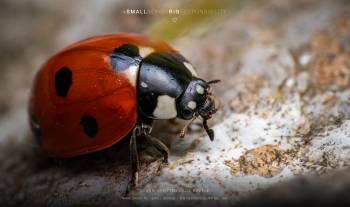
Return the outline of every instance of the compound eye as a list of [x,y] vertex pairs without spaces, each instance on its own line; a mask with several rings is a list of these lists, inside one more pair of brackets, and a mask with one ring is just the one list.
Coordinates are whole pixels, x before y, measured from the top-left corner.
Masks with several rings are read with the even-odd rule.
[[183,116],[185,119],[189,119],[192,118],[193,112],[192,111],[188,109],[184,109],[183,112]]

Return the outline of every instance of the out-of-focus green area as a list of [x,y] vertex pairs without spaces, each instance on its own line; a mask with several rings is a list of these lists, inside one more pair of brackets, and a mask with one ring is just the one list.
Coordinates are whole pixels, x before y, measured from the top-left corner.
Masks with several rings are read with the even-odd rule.
[[178,9],[180,10],[180,14],[170,14],[158,19],[151,23],[149,29],[146,29],[146,33],[150,35],[159,39],[167,40],[172,39],[189,32],[191,30],[198,29],[199,27],[208,29],[213,23],[221,18],[225,18],[236,13],[242,8],[248,5],[260,3],[266,0],[255,0],[257,1],[249,0],[195,0],[195,1],[179,3],[178,8],[168,8],[173,10]]

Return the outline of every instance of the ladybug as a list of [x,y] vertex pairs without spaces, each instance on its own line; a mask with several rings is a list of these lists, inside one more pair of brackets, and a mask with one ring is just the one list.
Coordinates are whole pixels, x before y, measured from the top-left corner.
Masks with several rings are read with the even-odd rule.
[[41,68],[36,75],[30,96],[29,111],[30,127],[41,149],[50,157],[63,158],[76,156],[105,149],[130,136],[131,165],[133,174],[132,181],[136,186],[139,166],[136,142],[136,137],[143,136],[157,149],[164,155],[164,163],[168,160],[169,148],[159,140],[151,135],[152,123],[154,119],[167,119],[180,118],[186,120],[193,120],[198,117],[203,118],[203,126],[212,141],[214,137],[214,131],[207,126],[207,121],[217,111],[210,88],[210,84],[218,82],[218,80],[208,82],[198,77],[192,65],[180,54],[166,43],[152,40],[144,36],[132,34],[118,34],[93,37],[70,45],[49,59]]

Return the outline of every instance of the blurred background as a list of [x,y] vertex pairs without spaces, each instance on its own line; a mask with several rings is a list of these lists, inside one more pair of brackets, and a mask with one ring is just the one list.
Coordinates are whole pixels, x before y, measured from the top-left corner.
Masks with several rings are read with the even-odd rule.
[[[229,7],[239,7],[241,3],[226,1],[181,1],[177,2],[152,0],[142,1],[125,1],[107,0],[97,1],[93,0],[81,1],[58,1],[50,2],[38,0],[10,1],[1,1],[1,20],[2,31],[0,39],[2,48],[0,57],[2,65],[0,114],[3,116],[26,105],[29,90],[35,73],[44,62],[57,51],[76,41],[97,35],[124,32],[148,34],[156,39],[171,40],[177,37],[183,37],[197,27],[201,27],[207,31],[211,22],[218,18],[222,18],[233,10]],[[178,14],[174,12],[179,8],[185,8],[189,10],[196,8],[198,13],[198,8],[214,10],[212,14]],[[134,12],[147,12],[147,14],[128,14],[132,8]],[[168,12],[173,8],[174,14]]]
[[[301,202],[317,202],[318,185],[334,190],[326,193],[331,197],[326,202],[334,202],[336,193],[346,196],[348,179],[347,167],[350,162],[350,138],[348,133],[350,112],[349,98],[350,70],[350,2],[345,0],[330,1],[302,0],[295,1],[259,0],[218,0],[172,1],[150,0],[131,1],[121,0],[62,0],[58,1],[26,0],[22,1],[2,0],[0,4],[0,23],[2,30],[0,34],[0,133],[0,202],[11,205],[34,203],[39,205],[114,204],[118,203],[127,182],[128,164],[117,160],[106,161],[104,157],[89,157],[76,160],[70,163],[58,164],[43,158],[38,151],[29,131],[26,111],[30,89],[35,73],[48,58],[70,43],[96,35],[116,33],[139,33],[168,42],[192,62],[199,74],[205,79],[221,79],[222,83],[213,90],[220,100],[220,110],[211,121],[219,140],[214,147],[205,141],[205,134],[194,125],[190,131],[187,140],[179,140],[176,135],[182,127],[181,122],[169,127],[167,122],[157,124],[155,134],[165,138],[172,149],[171,165],[162,171],[158,162],[153,162],[153,172],[144,172],[145,180],[143,189],[157,188],[164,182],[169,189],[191,184],[189,188],[209,186],[215,190],[208,194],[222,196],[217,203],[231,204],[241,200],[240,205],[258,205],[262,199],[268,204],[282,202],[292,197]],[[279,187],[279,183],[305,175],[313,175],[317,177],[305,178],[293,187],[287,182]],[[307,197],[301,196],[302,189],[309,189],[311,193]],[[135,196],[150,196],[141,191],[134,191]],[[330,174],[340,181],[332,183],[333,179],[326,177]],[[93,159],[94,170],[87,167]],[[242,200],[245,196],[256,196],[252,199]],[[282,189],[286,192],[272,197]],[[214,155],[211,162],[207,155]],[[75,169],[67,172],[66,167]]]

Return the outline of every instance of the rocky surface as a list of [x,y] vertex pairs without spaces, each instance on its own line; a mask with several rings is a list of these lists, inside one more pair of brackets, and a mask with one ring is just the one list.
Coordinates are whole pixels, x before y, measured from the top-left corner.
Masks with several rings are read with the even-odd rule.
[[[131,204],[158,204],[165,200],[174,200],[180,204],[183,200],[197,204],[209,200],[218,204],[236,204],[240,206],[275,205],[294,201],[295,205],[310,202],[331,204],[344,197],[342,201],[349,202],[346,198],[350,152],[349,120],[350,114],[349,90],[350,66],[350,18],[349,14],[350,4],[346,1],[272,1],[254,2],[238,7],[236,2],[224,4],[227,12],[200,26],[185,30],[170,42],[186,56],[205,79],[222,79],[221,83],[215,86],[214,91],[220,103],[220,110],[210,122],[217,135],[212,143],[201,129],[199,121],[194,122],[185,138],[181,139],[178,135],[184,123],[180,121],[161,121],[156,123],[154,134],[163,139],[171,148],[170,164],[166,166],[162,165],[153,149],[141,140],[139,148],[142,159],[141,186],[125,196],[125,191],[130,173],[128,161],[128,140],[102,152],[64,160],[51,160],[40,153],[29,132],[26,114],[27,99],[33,75],[42,62],[57,50],[67,43],[96,34],[124,31],[136,32],[147,31],[150,35],[158,29],[148,30],[144,25],[157,27],[157,17],[131,16],[122,15],[123,9],[132,7],[141,8],[166,8],[171,3],[160,3],[156,1],[147,1],[138,4],[118,3],[109,0],[68,3],[65,7],[60,4],[33,0],[23,4],[5,1],[1,15],[9,19],[10,14],[17,13],[9,22],[1,20],[7,32],[1,34],[1,44],[6,52],[0,57],[3,65],[0,94],[0,161],[0,192],[0,203],[11,205],[25,205],[29,204],[58,206],[83,204],[88,205],[100,204],[109,205],[122,203]],[[180,16],[176,21],[168,21],[175,26],[182,20]],[[173,20],[173,16],[161,16],[163,20]]]

